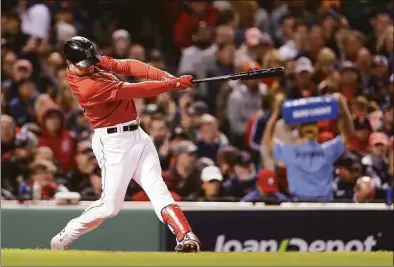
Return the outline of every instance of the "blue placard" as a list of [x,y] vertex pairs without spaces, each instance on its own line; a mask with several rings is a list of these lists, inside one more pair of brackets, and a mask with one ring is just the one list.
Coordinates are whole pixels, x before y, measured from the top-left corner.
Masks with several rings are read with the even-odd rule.
[[329,96],[322,96],[318,97],[314,97],[297,99],[290,99],[284,102],[282,106],[282,113],[284,120],[286,124],[293,124],[310,123],[319,121],[324,120],[337,120],[339,113],[339,104],[336,98]]

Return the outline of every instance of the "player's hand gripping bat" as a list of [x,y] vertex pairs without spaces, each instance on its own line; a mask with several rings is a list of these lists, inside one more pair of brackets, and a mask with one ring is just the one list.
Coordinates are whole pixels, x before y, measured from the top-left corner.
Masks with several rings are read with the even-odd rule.
[[215,81],[232,80],[238,80],[261,79],[268,78],[281,77],[285,74],[285,70],[282,66],[278,68],[272,68],[255,70],[244,72],[237,73],[226,75],[207,78],[197,79],[193,79],[192,82],[195,83],[211,82]]

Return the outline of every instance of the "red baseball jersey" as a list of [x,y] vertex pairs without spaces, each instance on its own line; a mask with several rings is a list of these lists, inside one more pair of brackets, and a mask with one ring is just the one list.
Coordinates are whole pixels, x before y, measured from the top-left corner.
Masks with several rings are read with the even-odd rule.
[[[83,76],[79,76],[67,69],[67,80],[73,93],[77,98],[82,108],[84,109],[85,115],[94,128],[98,128],[111,126],[129,121],[135,120],[137,116],[133,98],[140,98],[151,97],[170,90],[169,83],[164,81],[164,78],[169,77],[168,73],[160,70],[137,60],[117,60],[103,55],[95,66],[95,72],[89,75]],[[160,81],[149,81],[137,83],[130,83],[122,81],[116,74],[122,74],[129,75],[133,77]]]

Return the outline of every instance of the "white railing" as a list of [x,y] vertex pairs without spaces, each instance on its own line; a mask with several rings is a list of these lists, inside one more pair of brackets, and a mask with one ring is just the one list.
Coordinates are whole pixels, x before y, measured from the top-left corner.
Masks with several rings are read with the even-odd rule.
[[[282,203],[279,205],[266,205],[263,203],[255,203],[257,204],[241,202],[180,202],[179,205],[185,210],[372,210],[393,210],[393,205],[389,206],[383,203]],[[76,205],[58,205],[53,201],[28,201],[22,204],[21,204],[16,201],[7,201],[3,200],[1,203],[1,209],[17,209],[21,208],[38,209],[84,209],[92,203],[91,201],[82,201]],[[124,202],[123,209],[139,210],[144,209],[152,209],[152,206],[150,202]]]

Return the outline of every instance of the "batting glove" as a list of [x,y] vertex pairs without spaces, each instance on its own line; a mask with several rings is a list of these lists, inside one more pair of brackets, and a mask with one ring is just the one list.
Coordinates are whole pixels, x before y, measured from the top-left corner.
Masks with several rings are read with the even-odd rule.
[[192,82],[193,76],[189,75],[184,75],[176,79],[180,81],[181,86],[185,88],[186,89],[179,89],[182,90],[189,90],[196,87],[196,84]]

